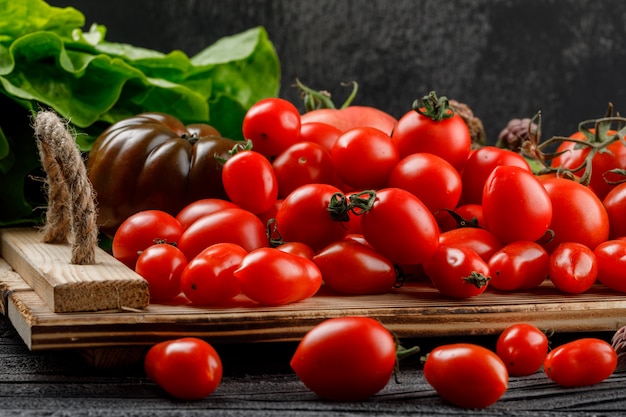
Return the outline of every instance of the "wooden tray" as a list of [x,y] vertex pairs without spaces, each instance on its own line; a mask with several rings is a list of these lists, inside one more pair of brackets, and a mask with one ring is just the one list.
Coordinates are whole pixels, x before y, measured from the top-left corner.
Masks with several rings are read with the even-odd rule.
[[581,332],[614,331],[626,324],[626,296],[598,285],[581,295],[564,295],[547,282],[534,291],[505,293],[489,290],[480,296],[465,300],[450,299],[441,295],[427,283],[412,283],[385,295],[348,297],[335,295],[323,289],[315,296],[302,302],[280,307],[261,307],[241,296],[235,306],[226,308],[206,308],[189,305],[182,297],[169,304],[151,304],[139,309],[118,308],[94,312],[54,312],[38,293],[36,287],[26,283],[10,264],[0,258],[0,289],[3,295],[0,309],[10,320],[30,350],[100,348],[146,346],[165,339],[191,335],[210,339],[213,343],[276,341],[297,341],[314,325],[327,318],[350,315],[365,315],[378,319],[402,338],[415,337],[496,334],[512,323],[530,322],[544,329],[551,329],[557,332]]

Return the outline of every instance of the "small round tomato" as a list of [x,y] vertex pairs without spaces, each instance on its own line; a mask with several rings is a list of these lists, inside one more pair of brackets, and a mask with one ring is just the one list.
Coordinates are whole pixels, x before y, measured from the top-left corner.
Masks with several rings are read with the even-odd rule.
[[221,382],[223,371],[222,363],[218,354],[210,344],[198,338],[187,337],[178,339],[161,342],[150,348],[144,360],[144,366],[147,376],[173,397],[186,400],[197,400],[202,399],[214,392]]
[[339,136],[341,135],[342,131],[330,124],[321,122],[309,122],[301,124],[299,141],[304,142],[311,142],[316,143],[322,146],[330,153],[332,147]]
[[598,273],[597,261],[594,252],[586,246],[575,242],[565,242],[556,247],[550,255],[549,264],[549,277],[555,287],[563,292],[577,294],[587,291],[596,281]]
[[272,165],[278,184],[278,194],[280,198],[284,198],[299,186],[312,183],[317,183],[334,184],[335,180],[335,174],[333,165],[330,154],[323,146],[312,142],[298,142],[287,149],[275,158]]
[[176,297],[181,291],[181,286],[180,282],[183,271],[187,264],[187,259],[180,249],[170,244],[164,243],[160,243],[149,247],[142,251],[136,263],[135,271],[147,281],[149,285],[150,297],[152,301],[168,301]]
[[535,288],[545,281],[549,273],[549,255],[545,249],[536,242],[526,241],[516,241],[508,244],[501,248],[490,257],[488,263],[491,274],[490,286],[497,289],[505,291],[522,290]]
[[486,229],[475,227],[464,227],[450,230],[440,233],[439,240],[440,246],[445,246],[466,247],[474,250],[487,263],[492,255],[497,251],[502,248],[503,244],[495,235]]
[[443,399],[459,407],[466,408],[485,408],[498,401],[506,391],[508,387],[508,372],[506,366],[496,354],[485,347],[468,343],[457,343],[440,346],[431,351],[424,364],[424,376],[427,381]]
[[487,264],[475,251],[467,247],[446,245],[441,245],[431,258],[425,265],[425,272],[428,277],[436,289],[442,294],[450,297],[459,298],[469,298],[483,293],[486,289],[488,284],[490,272]]
[[339,317],[325,320],[310,330],[301,340],[290,362],[292,368],[303,383],[321,398],[338,401],[358,401],[367,399],[383,389],[391,379],[396,361],[396,346],[394,337],[379,321],[365,317]]
[[322,275],[319,269],[312,260],[274,248],[267,247],[253,250],[244,257],[240,265],[233,273],[239,282],[242,293],[252,300],[264,305],[274,306],[294,303],[311,297],[318,291],[322,283]]
[[158,243],[167,243],[176,244],[179,240],[183,232],[183,228],[179,221],[173,216],[163,211],[157,210],[146,210],[134,214],[124,220],[114,235],[112,243],[112,253],[115,258],[134,270],[138,258],[141,252],[148,247]]
[[626,216],[623,215],[626,213],[626,182],[617,185],[610,191],[607,194],[603,200],[603,205],[606,209],[609,221],[609,239],[615,239],[626,236]]
[[484,224],[484,219],[482,207],[480,204],[462,204],[451,210],[441,210],[435,213],[435,217],[442,233],[443,232],[458,228],[474,227],[483,228]]
[[532,374],[538,371],[543,364],[548,351],[549,343],[548,338],[545,333],[532,324],[524,323],[518,323],[508,327],[499,335],[496,345],[496,354],[500,357],[507,368],[509,375],[518,376],[523,376]]
[[617,364],[617,355],[613,347],[606,341],[595,338],[581,338],[557,347],[548,353],[544,362],[544,371],[551,380],[562,386],[571,387],[594,385],[608,378],[615,371]]
[[194,222],[200,218],[218,211],[230,208],[237,208],[238,206],[232,202],[224,199],[214,198],[207,198],[194,201],[182,209],[176,216],[176,218],[185,230]]
[[240,293],[239,284],[233,273],[240,264],[248,252],[240,246],[232,243],[218,243],[210,246],[201,252],[189,262],[183,271],[180,280],[180,285],[184,294],[194,305],[208,305],[228,302]]
[[269,158],[277,156],[290,146],[299,140],[301,123],[300,115],[298,109],[290,102],[284,99],[271,97],[261,100],[250,107],[243,119],[242,130],[244,138],[252,141],[254,150]]
[[594,250],[598,269],[597,280],[607,287],[620,292],[626,293],[626,276],[623,271],[626,271],[626,240],[622,239],[615,239],[604,242],[597,246]]

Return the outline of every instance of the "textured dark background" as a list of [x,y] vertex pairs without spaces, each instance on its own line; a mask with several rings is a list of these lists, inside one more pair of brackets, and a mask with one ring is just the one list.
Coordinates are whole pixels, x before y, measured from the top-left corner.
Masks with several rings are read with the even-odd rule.
[[484,122],[489,140],[493,142],[508,120],[514,117],[529,117],[542,110],[544,137],[568,134],[575,130],[579,121],[603,116],[609,101],[626,114],[626,2],[616,0],[296,0],[50,0],[50,4],[58,6],[72,5],[82,11],[87,19],[86,30],[93,21],[108,26],[107,39],[168,52],[179,48],[191,56],[220,38],[259,25],[265,26],[278,52],[283,72],[281,96],[301,105],[297,92],[292,86],[296,76],[313,88],[330,90],[339,102],[348,92],[339,83],[354,80],[361,84],[357,104],[378,106],[398,117],[410,108],[412,102],[432,90],[468,104]]

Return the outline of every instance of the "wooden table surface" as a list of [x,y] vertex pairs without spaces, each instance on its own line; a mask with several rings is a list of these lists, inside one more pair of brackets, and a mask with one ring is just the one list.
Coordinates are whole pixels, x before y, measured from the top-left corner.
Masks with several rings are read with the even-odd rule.
[[[295,347],[294,343],[270,343],[216,346],[224,362],[225,374],[222,383],[212,395],[201,401],[187,402],[173,400],[147,379],[139,362],[123,368],[105,369],[90,366],[79,352],[66,350],[35,352],[29,351],[6,317],[0,315],[0,416],[38,416],[43,415],[76,416],[80,415],[99,416],[127,415],[132,416],[193,416],[197,415],[236,416],[252,415],[257,416],[389,416],[393,415],[436,416],[616,416],[624,415],[626,408],[626,373],[616,373],[607,380],[592,387],[562,388],[553,383],[542,373],[510,379],[509,389],[500,401],[484,410],[463,410],[443,402],[426,382],[417,356],[402,363],[398,382],[391,381],[385,389],[368,401],[352,403],[339,403],[323,401],[306,389],[289,368],[288,363]],[[439,339],[407,341],[419,345],[424,353],[436,345],[452,341]],[[492,347],[495,341],[490,337],[464,339]],[[560,343],[581,334],[554,335],[552,343]],[[611,334],[600,332],[599,337],[610,339]]]

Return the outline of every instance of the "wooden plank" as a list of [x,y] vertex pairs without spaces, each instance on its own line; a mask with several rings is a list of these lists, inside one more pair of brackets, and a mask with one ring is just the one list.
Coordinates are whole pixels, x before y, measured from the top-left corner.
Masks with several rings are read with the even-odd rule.
[[94,311],[116,309],[123,307],[142,308],[148,305],[150,300],[149,291],[147,282],[134,272],[99,248],[96,251],[96,265],[74,265],[70,263],[71,255],[71,245],[41,243],[37,230],[29,228],[0,229],[0,254],[49,307],[54,312]]

